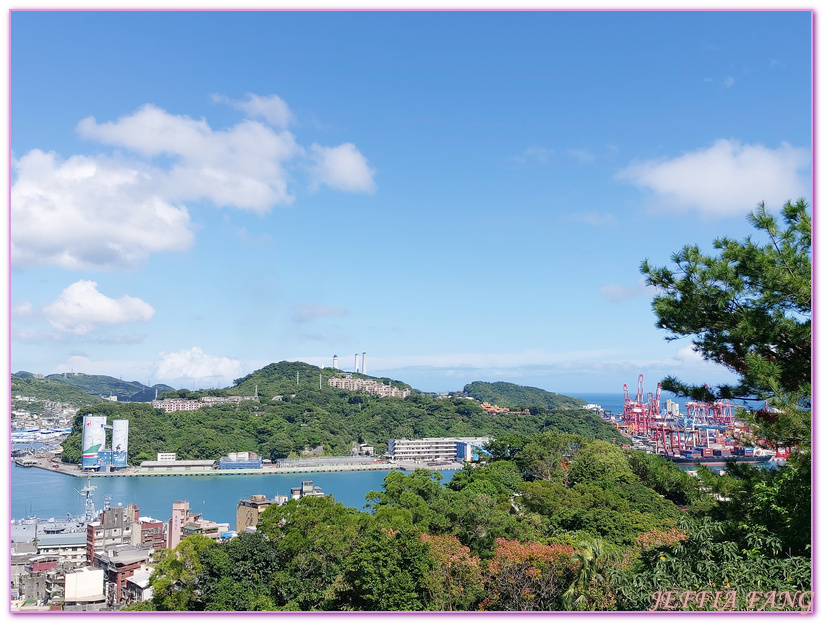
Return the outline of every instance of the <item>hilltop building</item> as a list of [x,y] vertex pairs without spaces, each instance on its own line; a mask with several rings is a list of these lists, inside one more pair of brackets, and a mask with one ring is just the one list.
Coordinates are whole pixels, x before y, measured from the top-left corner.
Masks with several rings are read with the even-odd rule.
[[406,389],[402,389],[381,383],[377,380],[353,378],[351,374],[344,374],[344,375],[331,378],[328,382],[330,386],[349,391],[364,391],[372,395],[404,398],[411,394],[410,390]]
[[198,399],[193,399],[171,398],[151,401],[152,407],[156,409],[161,409],[166,413],[178,411],[188,411],[197,410],[201,408],[215,406],[221,404],[238,404],[243,401],[247,400],[254,401],[259,401],[259,396],[204,396]]

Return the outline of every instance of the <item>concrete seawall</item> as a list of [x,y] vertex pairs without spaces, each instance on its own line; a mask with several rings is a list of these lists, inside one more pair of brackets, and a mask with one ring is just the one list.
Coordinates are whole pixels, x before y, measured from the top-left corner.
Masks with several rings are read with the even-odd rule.
[[84,472],[77,465],[60,463],[58,468],[53,466],[53,461],[38,459],[36,464],[26,465],[27,468],[36,468],[80,478],[93,477],[152,477],[175,476],[214,476],[247,475],[266,475],[308,473],[390,470],[397,469],[407,471],[418,469],[441,470],[458,470],[462,468],[462,463],[428,463],[408,461],[393,463],[379,463],[364,465],[324,465],[292,467],[265,467],[258,469],[235,469],[221,470],[217,469],[184,471],[180,470],[143,470],[138,467],[129,467],[113,472]]

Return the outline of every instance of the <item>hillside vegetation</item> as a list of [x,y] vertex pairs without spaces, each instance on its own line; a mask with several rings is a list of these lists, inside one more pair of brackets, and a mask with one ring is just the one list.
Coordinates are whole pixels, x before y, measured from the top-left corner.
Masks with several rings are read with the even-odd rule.
[[580,399],[546,391],[538,388],[523,386],[506,382],[496,382],[492,383],[476,381],[464,386],[464,393],[480,401],[512,409],[521,409],[535,407],[541,407],[547,409],[579,409],[587,403]]
[[[332,497],[296,499],[265,509],[256,533],[244,533],[223,544],[198,534],[186,538],[173,550],[162,550],[152,580],[153,596],[128,610],[187,611],[299,610],[304,611],[454,611],[661,610],[660,593],[689,594],[694,604],[722,598],[720,605],[692,606],[698,610],[747,608],[745,598],[726,606],[727,595],[751,596],[760,610],[808,609],[794,595],[810,596],[811,562],[807,536],[791,532],[792,518],[777,513],[761,534],[749,527],[757,513],[750,504],[751,493],[742,489],[717,498],[708,488],[716,478],[708,469],[693,478],[662,458],[563,433],[549,432],[526,436],[508,436],[495,441],[484,464],[466,466],[444,486],[437,471],[389,472],[380,490],[367,493],[368,512],[343,506]],[[782,487],[769,470],[762,470],[759,495],[764,503],[780,501]],[[768,551],[751,545],[751,537],[769,537]],[[726,477],[733,486],[744,482],[739,473]],[[775,587],[770,602],[764,587]]]
[[[54,374],[38,380],[30,372],[19,372],[12,375],[12,395],[19,394],[63,402],[70,402],[76,406],[94,403],[98,400],[90,400],[83,394],[88,394],[93,397],[116,396],[118,401],[145,402],[153,400],[156,395],[175,390],[166,384],[159,384],[149,387],[137,381],[127,381],[104,375],[93,375],[81,373]],[[58,398],[52,396],[62,396],[72,398],[72,400]],[[41,395],[25,392],[40,392]],[[15,392],[15,386],[20,390]],[[81,404],[71,400],[83,402]]]
[[[15,396],[22,396],[30,397],[57,402],[66,403],[76,407],[83,407],[98,404],[103,400],[99,397],[94,396],[81,389],[49,379],[38,379],[31,375],[21,377],[15,374],[11,375],[10,393],[13,407],[16,403]],[[27,404],[23,403],[24,407],[28,408]]]
[[[280,362],[266,367],[236,381],[232,388],[196,392],[177,390],[165,395],[195,398],[206,394],[253,396],[257,393],[259,400],[166,414],[147,405],[110,403],[78,412],[73,431],[64,444],[63,460],[79,463],[82,415],[92,413],[130,420],[129,464],[155,459],[156,452],[177,452],[180,459],[216,459],[229,452],[254,451],[264,458],[277,459],[317,449],[328,455],[348,455],[354,443],[370,443],[378,453],[385,451],[388,439],[453,436],[498,436],[506,434],[526,435],[551,430],[575,433],[610,442],[623,439],[615,429],[587,411],[535,409],[533,414],[488,414],[477,401],[468,399],[438,399],[415,391],[405,399],[370,396],[363,392],[349,392],[330,387],[327,380],[338,372],[298,362]],[[407,388],[405,384],[391,379],[392,385]]]

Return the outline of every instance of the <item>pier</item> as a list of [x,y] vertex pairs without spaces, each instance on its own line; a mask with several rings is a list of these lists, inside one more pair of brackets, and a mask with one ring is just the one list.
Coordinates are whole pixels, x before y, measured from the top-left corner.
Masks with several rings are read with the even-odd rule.
[[262,475],[338,472],[393,470],[413,471],[417,469],[442,470],[462,470],[462,464],[455,462],[429,462],[405,461],[365,464],[343,465],[303,465],[292,467],[279,467],[275,465],[267,465],[257,469],[205,469],[184,471],[179,469],[157,470],[148,471],[137,467],[129,467],[107,472],[84,471],[77,465],[60,463],[53,460],[42,458],[28,458],[25,465],[18,463],[21,467],[41,469],[74,477],[83,478],[150,477],[185,476],[195,477],[201,476]]

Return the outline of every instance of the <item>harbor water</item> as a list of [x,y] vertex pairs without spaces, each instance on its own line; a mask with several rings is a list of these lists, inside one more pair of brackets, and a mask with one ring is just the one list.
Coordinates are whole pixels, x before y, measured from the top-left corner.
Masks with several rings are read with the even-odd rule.
[[[172,503],[181,500],[189,501],[191,512],[202,512],[204,518],[220,523],[229,523],[233,530],[236,522],[236,508],[238,501],[256,494],[263,494],[270,498],[277,494],[286,495],[304,480],[310,480],[326,494],[347,506],[363,510],[366,503],[365,496],[370,490],[380,491],[385,478],[392,470],[246,475],[93,478],[90,483],[98,488],[94,492],[94,503],[98,510],[103,507],[105,496],[110,496],[110,506],[136,504],[141,515],[164,521],[171,517]],[[18,519],[33,515],[42,518],[63,519],[68,512],[75,517],[84,513],[84,498],[78,493],[88,480],[40,469],[20,467],[12,462],[10,476],[10,518]],[[442,482],[448,482],[456,470],[444,470]]]

